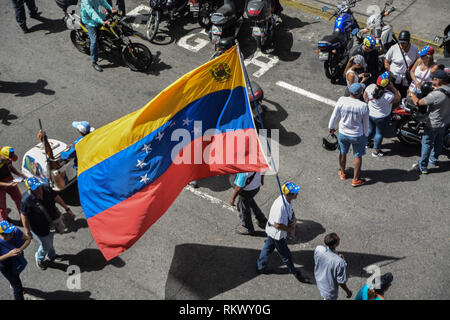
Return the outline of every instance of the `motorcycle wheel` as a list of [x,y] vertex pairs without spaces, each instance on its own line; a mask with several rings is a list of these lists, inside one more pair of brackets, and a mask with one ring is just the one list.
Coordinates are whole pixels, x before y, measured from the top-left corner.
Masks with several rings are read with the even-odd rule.
[[410,120],[409,118],[404,118],[399,121],[395,129],[395,132],[398,139],[404,144],[409,146],[421,144],[417,141],[406,137],[401,134],[401,130],[409,131],[408,128],[409,130],[408,124]]
[[337,80],[340,68],[332,61],[331,62],[327,61],[325,61],[324,64],[324,70],[326,77],[332,81],[336,81]]
[[262,41],[261,37],[255,37],[257,49],[257,51],[261,51],[262,49]]
[[161,12],[158,10],[151,12],[149,19],[146,26],[146,33],[147,39],[152,42],[157,33],[159,27],[160,19]]
[[70,35],[71,40],[76,49],[82,53],[87,54],[91,53],[90,52],[90,42],[88,34],[80,30],[71,30]]
[[122,58],[127,67],[128,67],[133,71],[146,71],[152,63],[152,55],[149,49],[145,45],[138,43],[133,43],[123,48],[122,54]]
[[202,1],[199,6],[199,10],[198,21],[199,25],[206,30],[210,29],[212,24],[210,19],[210,15],[218,9],[220,7],[215,3],[211,3],[207,1]]

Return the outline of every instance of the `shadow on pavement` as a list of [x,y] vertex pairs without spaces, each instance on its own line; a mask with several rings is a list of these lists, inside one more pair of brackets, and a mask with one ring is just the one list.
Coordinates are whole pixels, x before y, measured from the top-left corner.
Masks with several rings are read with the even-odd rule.
[[[233,289],[259,276],[256,272],[256,263],[261,250],[197,244],[183,244],[176,246],[165,288],[165,299],[174,299],[178,300],[189,299],[210,299],[218,295]],[[369,265],[387,261],[394,262],[404,258],[360,253],[342,252],[348,264],[348,277],[363,277],[367,276],[363,268]],[[294,263],[302,265],[300,269],[304,275],[314,279],[314,267],[313,250],[292,252]],[[276,271],[274,273],[288,275],[289,271],[284,266],[277,254],[272,253],[269,263],[269,268]],[[292,281],[297,282],[292,275]]]
[[288,244],[292,244],[307,243],[311,241],[321,234],[325,233],[326,229],[321,224],[311,220],[306,220],[298,219],[297,222],[296,229],[295,238],[288,238],[287,240]]
[[75,181],[73,184],[66,189],[60,192],[59,193],[59,194],[66,204],[70,205],[71,206],[81,206],[79,195],[78,186],[78,181]]
[[[371,180],[366,181],[365,185],[369,185],[374,184],[378,182],[389,183],[393,183],[409,181],[417,181],[419,178],[419,174],[416,170],[410,169],[406,170],[396,169],[370,170],[364,170],[363,168],[362,175],[364,178],[368,178]],[[352,172],[349,176],[353,176]]]
[[161,52],[159,51],[155,52],[157,53],[152,53],[153,60],[149,68],[146,72],[148,74],[154,75],[156,76],[160,75],[160,72],[164,70],[172,69],[172,66],[169,65],[163,62],[160,58]]
[[0,116],[1,122],[2,124],[7,126],[11,125],[10,119],[11,120],[15,120],[19,118],[15,115],[10,113],[10,111],[4,108],[0,108]]
[[[75,265],[79,267],[81,272],[86,272],[99,271],[103,269],[108,265],[112,265],[117,268],[121,268],[125,266],[125,262],[119,257],[117,257],[107,262],[100,250],[96,249],[85,249],[76,254],[65,254],[59,255],[57,260],[53,262],[48,261],[46,264],[48,268],[60,270],[66,272],[69,265]],[[68,262],[67,264],[59,262]]]
[[45,292],[37,289],[29,288],[25,288],[26,294],[40,299],[47,300],[96,300],[90,297],[92,292],[86,291],[79,292],[77,291],[64,291],[60,290],[51,292]]
[[232,188],[230,184],[230,176],[228,175],[218,175],[220,176],[215,176],[206,178],[199,180],[197,180],[198,186],[210,189],[211,191],[218,192],[225,191]]
[[31,82],[14,82],[0,81],[0,93],[9,93],[13,94],[17,97],[25,97],[33,95],[37,93],[41,93],[47,95],[54,95],[55,91],[45,88],[48,84],[46,80],[39,79],[35,83]]
[[29,28],[30,32],[41,31],[39,30],[49,31],[45,33],[46,35],[55,33],[59,33],[67,30],[66,24],[64,23],[62,19],[49,19],[42,16],[38,17],[40,18],[34,19],[39,21],[40,23]]

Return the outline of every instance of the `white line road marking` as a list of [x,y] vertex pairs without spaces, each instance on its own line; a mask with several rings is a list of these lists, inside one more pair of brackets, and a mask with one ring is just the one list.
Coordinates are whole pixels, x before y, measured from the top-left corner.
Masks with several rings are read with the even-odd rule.
[[141,4],[126,14],[126,17],[130,17],[134,18],[132,23],[131,24],[131,25],[134,29],[138,29],[142,24],[146,24],[147,21],[142,13],[149,14],[151,9],[148,5]]
[[237,213],[237,210],[232,206],[225,202],[206,193],[196,189],[189,185],[188,185],[183,189],[190,191],[196,195],[214,204],[217,204],[230,211],[233,212]]
[[187,43],[187,39],[188,40],[200,34],[202,34],[207,36],[209,35],[203,30],[199,33],[195,34],[189,34],[179,39],[177,43],[179,46],[184,48],[195,53],[197,52],[209,44],[209,41],[201,38],[196,38],[192,40],[190,40],[198,44],[194,46],[193,46]]
[[[255,53],[253,57],[244,61],[245,65],[246,66],[250,64],[256,65],[260,68],[257,72],[253,73],[253,76],[257,77],[261,76],[276,64],[279,62],[279,58],[276,56],[268,54],[265,54],[260,51],[259,51]],[[264,62],[258,59],[258,58],[262,58],[268,60],[268,62]]]
[[275,83],[277,85],[284,88],[294,92],[312,99],[316,100],[334,107],[336,103],[336,101],[323,97],[303,89],[294,86],[282,81],[279,81]]

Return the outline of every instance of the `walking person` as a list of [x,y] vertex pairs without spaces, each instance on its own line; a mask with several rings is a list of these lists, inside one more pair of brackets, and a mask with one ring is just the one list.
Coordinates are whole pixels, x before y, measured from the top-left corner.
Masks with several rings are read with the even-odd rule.
[[11,221],[8,215],[6,199],[6,194],[7,192],[14,202],[17,208],[18,212],[20,212],[21,193],[17,185],[19,183],[14,181],[12,174],[13,173],[19,177],[26,178],[24,174],[18,171],[12,164],[13,161],[17,161],[18,158],[13,148],[9,146],[5,146],[0,149],[0,215],[2,220],[6,220],[11,223]]
[[27,26],[26,21],[25,8],[25,4],[26,4],[29,12],[29,16],[32,18],[36,19],[40,17],[40,12],[38,12],[38,9],[35,3],[35,0],[12,0],[13,8],[14,6],[16,20],[23,32],[26,33],[30,32],[30,31]]
[[401,98],[400,92],[396,89],[390,81],[390,77],[389,72],[385,72],[377,78],[377,84],[372,84],[367,87],[364,93],[364,101],[368,103],[369,111],[369,122],[368,145],[374,148],[372,155],[374,157],[381,157],[385,154],[381,150],[381,146],[385,132],[389,124],[392,109],[392,105],[398,103]]
[[[125,0],[116,0],[116,5],[118,8],[119,14],[123,16],[125,16],[126,15]],[[112,6],[112,0],[107,0],[110,5]]]
[[347,264],[342,254],[339,254],[336,250],[340,243],[340,237],[335,233],[330,233],[325,236],[324,240],[325,246],[319,245],[314,251],[314,263],[315,261],[314,273],[318,289],[324,300],[338,300],[338,288],[340,287],[346,292],[348,300],[352,295],[352,293],[346,285],[347,279]]
[[360,289],[356,295],[354,300],[385,300],[384,296],[386,292],[390,287],[392,283],[393,279],[392,273],[388,272],[380,277],[380,288],[374,288],[373,285],[366,284]]
[[424,132],[422,138],[422,142],[421,157],[418,162],[413,165],[413,168],[417,170],[422,174],[428,174],[428,166],[434,167],[438,166],[438,159],[442,151],[444,140],[445,128],[450,120],[450,87],[448,84],[448,77],[445,71],[439,69],[431,75],[434,90],[425,97],[420,99],[413,93],[411,98],[414,104],[420,106],[428,106],[429,113],[426,119]]
[[[53,234],[50,230],[55,221],[62,218],[60,211],[56,208],[56,202],[63,207],[69,215],[74,216],[70,208],[65,204],[64,200],[46,185],[41,182],[37,177],[31,177],[26,180],[26,186],[28,190],[22,195],[21,208],[21,218],[25,231],[26,235],[32,236],[38,241],[40,245],[35,255],[36,263],[39,269],[46,270],[45,261],[46,256],[52,261],[57,257],[53,243]],[[59,226],[55,226],[58,232],[63,233]]]
[[234,182],[235,186],[233,194],[230,200],[230,205],[235,206],[235,199],[238,198],[237,208],[239,212],[240,225],[236,230],[237,234],[248,235],[254,235],[255,232],[251,215],[252,210],[258,222],[258,226],[263,229],[266,227],[267,219],[255,201],[254,198],[257,194],[264,183],[264,177],[258,172],[254,172],[250,173],[238,173]]
[[82,23],[86,26],[90,40],[90,53],[92,65],[95,70],[101,72],[103,71],[103,68],[97,64],[98,58],[98,29],[103,25],[110,25],[110,21],[106,20],[106,15],[100,7],[101,6],[113,13],[117,13],[117,10],[113,10],[110,4],[105,0],[82,0],[81,3],[80,14]]
[[346,175],[345,171],[346,167],[346,156],[351,145],[353,149],[354,159],[354,173],[352,183],[352,187],[357,187],[362,185],[366,182],[361,177],[362,156],[365,154],[365,150],[369,127],[369,111],[367,103],[360,100],[365,88],[364,84],[354,83],[349,87],[350,97],[341,97],[337,101],[329,122],[329,130],[332,135],[336,131],[335,126],[338,118],[340,118],[339,125],[339,132],[338,137],[340,154],[339,155],[339,162],[340,168],[338,174],[341,180],[346,180]]
[[434,56],[434,50],[432,46],[427,46],[419,51],[419,57],[416,61],[411,69],[410,73],[412,80],[408,90],[408,95],[411,96],[413,92],[417,95],[421,95],[421,88],[420,90],[422,84],[431,80],[431,75],[440,68],[434,61],[433,54]]
[[0,271],[10,284],[13,290],[14,298],[16,300],[24,300],[23,288],[20,275],[27,263],[23,255],[23,251],[27,248],[31,241],[31,239],[25,235],[16,227],[6,221],[0,221]]
[[292,260],[292,255],[287,245],[286,239],[288,232],[292,237],[295,233],[296,219],[292,205],[292,201],[296,199],[299,191],[301,188],[292,182],[286,182],[281,188],[283,195],[280,195],[274,202],[270,210],[269,217],[265,230],[267,234],[267,237],[257,262],[257,272],[260,274],[268,274],[269,272],[267,268],[269,258],[271,253],[276,249],[278,254],[291,273],[295,276],[297,280],[303,283],[311,283],[311,280],[301,274],[300,270],[296,269]]
[[417,59],[419,58],[418,49],[415,45],[410,43],[411,36],[409,31],[404,30],[400,32],[398,39],[398,45],[394,45],[390,47],[385,56],[384,64],[385,70],[390,72],[394,80],[394,85],[399,91],[402,97],[406,97],[408,89],[410,84],[407,79],[406,73],[409,73],[411,68]]
[[350,66],[344,72],[347,85],[344,96],[348,97],[350,95],[349,91],[349,87],[354,83],[366,83],[369,78],[369,73],[365,72],[367,68],[367,64],[364,59],[364,57],[360,55],[357,55],[350,58],[348,66]]

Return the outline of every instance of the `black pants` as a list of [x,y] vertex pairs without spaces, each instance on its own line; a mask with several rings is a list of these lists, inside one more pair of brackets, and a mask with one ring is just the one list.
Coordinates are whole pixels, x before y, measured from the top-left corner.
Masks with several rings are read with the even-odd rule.
[[[121,11],[124,16],[126,14],[125,5],[125,0],[116,0],[116,5],[118,8],[119,12]],[[112,7],[112,0],[107,0],[107,1]]]
[[37,13],[38,10],[34,0],[12,0],[12,3],[15,10],[15,14],[16,20],[19,25],[22,29],[26,27],[25,4],[26,4],[28,8],[30,14]]
[[19,275],[15,274],[13,270],[14,270],[15,260],[11,258],[8,259],[1,262],[0,263],[0,271],[3,275],[8,281],[12,287],[13,289],[14,299],[17,300],[24,300],[22,283],[20,279]]
[[259,207],[256,203],[254,199],[260,188],[249,191],[243,191],[242,189],[238,196],[237,208],[239,212],[239,216],[241,224],[244,227],[250,232],[254,232],[254,227],[252,221],[251,212],[253,211],[254,214],[259,223],[260,224],[264,224],[267,222],[267,218],[264,215]]
[[405,98],[407,96],[407,92],[409,87],[409,85],[407,86],[403,86],[402,82],[397,84],[395,83],[394,82],[394,86],[400,93],[402,98]]

